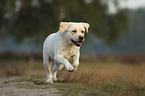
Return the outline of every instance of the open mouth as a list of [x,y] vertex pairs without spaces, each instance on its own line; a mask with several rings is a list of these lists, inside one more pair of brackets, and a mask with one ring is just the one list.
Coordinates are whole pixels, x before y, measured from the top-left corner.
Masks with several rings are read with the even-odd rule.
[[72,43],[78,47],[80,47],[82,45],[83,41],[75,41],[71,39]]

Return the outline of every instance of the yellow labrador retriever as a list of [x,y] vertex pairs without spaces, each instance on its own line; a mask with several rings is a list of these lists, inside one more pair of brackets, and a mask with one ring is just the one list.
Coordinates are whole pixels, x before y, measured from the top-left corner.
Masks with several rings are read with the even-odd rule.
[[[84,37],[85,32],[89,33],[88,32],[89,24],[87,23],[81,23],[65,22],[61,22],[60,25],[59,31],[56,33],[50,34],[46,39],[44,42],[43,47],[43,61],[45,69],[47,73],[47,78],[46,83],[53,83],[53,79],[55,81],[57,81],[57,71],[61,69],[65,66],[68,72],[72,72],[77,69],[78,65],[79,65],[80,49],[81,46],[84,41],[85,38]],[[73,64],[71,65],[69,61],[69,60],[72,56],[73,60]],[[53,65],[50,61],[51,58],[53,61]]]

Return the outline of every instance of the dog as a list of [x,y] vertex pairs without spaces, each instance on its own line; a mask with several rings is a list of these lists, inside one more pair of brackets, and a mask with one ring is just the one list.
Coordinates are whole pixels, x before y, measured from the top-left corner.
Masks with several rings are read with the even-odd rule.
[[[53,83],[53,81],[57,81],[57,71],[61,70],[65,65],[65,69],[66,68],[68,72],[72,72],[78,68],[79,63],[80,51],[80,46],[81,48],[83,41],[84,43],[85,37],[84,39],[85,32],[88,33],[89,24],[88,23],[84,23],[66,22],[60,22],[60,24],[59,31],[55,33],[50,34],[45,40],[43,46],[43,61],[45,69],[47,73],[47,78],[46,83]],[[69,61],[70,59],[71,58],[72,58],[73,64],[71,65]],[[53,65],[51,61],[51,60],[53,60]]]

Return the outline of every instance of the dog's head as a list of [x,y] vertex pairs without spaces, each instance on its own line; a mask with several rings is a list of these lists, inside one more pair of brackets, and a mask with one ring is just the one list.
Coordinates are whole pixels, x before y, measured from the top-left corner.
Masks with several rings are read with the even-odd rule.
[[65,32],[65,33],[67,40],[70,40],[67,42],[72,43],[78,47],[80,47],[84,41],[85,40],[84,36],[86,31],[88,33],[89,24],[87,23],[80,23],[66,22],[62,22],[60,23],[60,27],[59,31],[61,32]]

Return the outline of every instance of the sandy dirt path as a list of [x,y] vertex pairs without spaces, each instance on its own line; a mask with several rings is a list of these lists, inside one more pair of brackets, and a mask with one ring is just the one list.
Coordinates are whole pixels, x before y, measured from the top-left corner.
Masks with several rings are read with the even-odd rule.
[[34,86],[32,85],[36,86],[35,85],[34,83],[26,82],[16,82],[4,83],[4,81],[13,80],[19,77],[2,77],[4,78],[0,78],[0,96],[61,96],[61,94],[57,94],[57,92],[59,92],[58,90],[54,88],[42,89],[34,89],[19,87],[20,86]]

